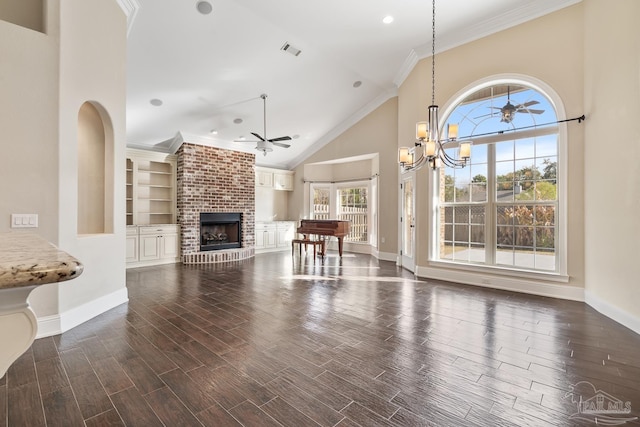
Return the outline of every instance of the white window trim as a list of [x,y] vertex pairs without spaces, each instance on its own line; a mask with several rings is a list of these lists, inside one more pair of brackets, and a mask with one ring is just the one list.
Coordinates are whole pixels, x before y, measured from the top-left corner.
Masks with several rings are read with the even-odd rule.
[[314,190],[317,188],[329,188],[329,195],[330,217],[337,218],[339,213],[338,190],[343,188],[362,187],[366,187],[369,196],[367,217],[368,225],[368,242],[344,242],[353,245],[365,245],[377,247],[377,213],[377,175],[370,179],[334,182],[311,182],[309,188],[309,217],[313,219],[314,209],[313,202]]
[[[444,261],[436,258],[437,254],[437,239],[431,236],[438,236],[437,212],[439,197],[438,181],[433,170],[429,174],[428,194],[431,209],[428,216],[429,243],[428,248],[428,265],[436,267],[453,267],[480,273],[485,273],[489,272],[504,275],[508,275],[566,282],[569,277],[567,271],[567,252],[568,220],[567,209],[568,199],[567,195],[568,165],[568,139],[566,126],[559,126],[558,133],[558,208],[557,223],[559,228],[557,245],[558,271],[554,272],[544,272],[500,266],[467,264]],[[555,90],[543,81],[530,76],[515,74],[499,74],[480,79],[468,85],[459,91],[444,105],[441,124],[445,123],[447,118],[461,101],[472,93],[482,88],[500,84],[522,84],[540,92],[547,96],[555,110],[559,120],[567,117],[561,98]]]

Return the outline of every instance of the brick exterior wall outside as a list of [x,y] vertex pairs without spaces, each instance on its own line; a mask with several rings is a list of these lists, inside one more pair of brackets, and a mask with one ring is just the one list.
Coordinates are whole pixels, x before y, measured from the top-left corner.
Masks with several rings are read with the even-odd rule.
[[199,216],[201,212],[242,212],[242,248],[255,248],[255,155],[241,152],[187,143],[183,143],[177,153],[177,219],[181,229],[181,253],[185,255],[199,252]]

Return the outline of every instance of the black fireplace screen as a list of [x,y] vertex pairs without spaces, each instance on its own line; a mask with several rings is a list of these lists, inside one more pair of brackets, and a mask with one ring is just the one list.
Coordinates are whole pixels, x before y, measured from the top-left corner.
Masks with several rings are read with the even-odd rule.
[[241,225],[242,213],[200,213],[200,250],[204,251],[237,248],[241,248]]

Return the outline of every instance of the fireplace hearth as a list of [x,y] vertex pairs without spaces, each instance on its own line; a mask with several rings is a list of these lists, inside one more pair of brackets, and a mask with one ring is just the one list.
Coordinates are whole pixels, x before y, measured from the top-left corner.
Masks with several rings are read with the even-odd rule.
[[237,248],[241,248],[242,235],[241,230],[242,213],[221,213],[209,212],[207,213],[200,213],[200,251],[208,251]]

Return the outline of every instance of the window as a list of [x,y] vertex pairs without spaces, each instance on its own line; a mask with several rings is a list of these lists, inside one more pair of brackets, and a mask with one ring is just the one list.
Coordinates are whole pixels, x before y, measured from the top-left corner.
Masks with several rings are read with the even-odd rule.
[[360,186],[358,187],[347,187],[338,189],[338,198],[339,204],[338,209],[338,219],[350,221],[350,230],[349,235],[345,237],[345,241],[354,242],[361,242],[366,243],[369,241],[368,236],[368,186]]
[[473,136],[471,163],[463,169],[444,168],[438,171],[438,208],[433,222],[437,230],[433,260],[544,272],[560,272],[558,240],[559,233],[558,130],[556,114],[551,102],[540,92],[521,84],[501,84],[482,88],[465,97],[451,112],[446,123],[459,123],[460,136]]
[[372,220],[373,216],[370,198],[371,186],[369,181],[359,182],[346,182],[338,184],[312,184],[311,189],[312,199],[311,213],[313,219],[337,219],[350,221],[350,231],[343,241],[355,243],[370,243],[372,238]]
[[312,218],[321,220],[330,219],[330,187],[314,187],[313,192]]

